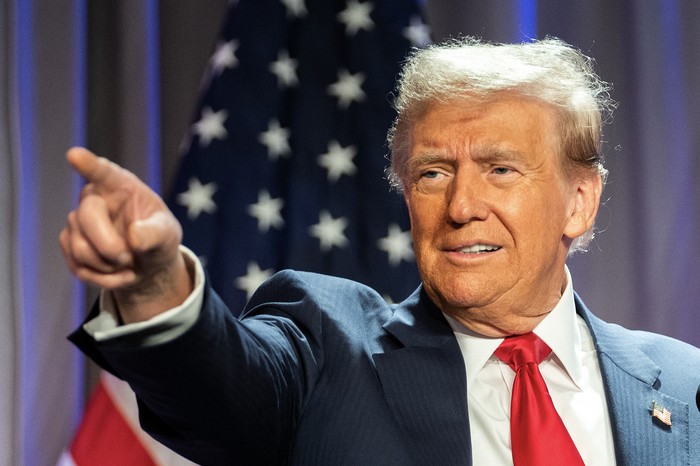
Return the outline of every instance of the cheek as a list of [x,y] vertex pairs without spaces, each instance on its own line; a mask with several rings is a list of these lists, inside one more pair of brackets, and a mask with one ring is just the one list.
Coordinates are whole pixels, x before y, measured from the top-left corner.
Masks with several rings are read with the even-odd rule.
[[427,248],[427,241],[431,236],[426,229],[426,226],[418,219],[414,217],[411,224],[411,234],[413,245],[414,251],[419,257]]
[[414,213],[411,219],[411,230],[414,243],[420,245],[426,245],[432,242],[437,237],[439,229],[439,221],[438,216],[424,211],[421,213]]
[[502,203],[498,209],[494,209],[501,222],[518,244],[542,244],[547,241],[547,237],[558,238],[563,234],[566,216],[566,208],[557,194],[553,193],[530,193],[515,199],[511,198],[508,202]]
[[417,199],[414,197],[411,198],[407,197],[406,201],[412,233],[414,240],[419,237],[425,236],[425,232],[433,228],[432,226],[435,222],[436,210],[434,204],[424,199]]
[[527,227],[531,237],[529,239],[534,253],[538,255],[546,255],[545,259],[554,257],[562,246],[567,223],[567,218],[565,210],[563,206],[551,206],[551,210],[546,211],[550,214],[540,214],[531,218],[531,224]]
[[434,216],[428,215],[425,210],[409,209],[409,214],[411,225],[411,235],[413,244],[413,248],[416,258],[419,263],[425,263],[432,247],[433,240],[436,236],[436,222]]

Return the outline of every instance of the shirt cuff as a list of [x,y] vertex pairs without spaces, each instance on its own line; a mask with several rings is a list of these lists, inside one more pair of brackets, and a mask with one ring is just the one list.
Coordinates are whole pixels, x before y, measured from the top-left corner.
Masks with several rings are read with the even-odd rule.
[[118,314],[112,293],[107,290],[102,290],[99,299],[99,314],[94,318],[83,325],[83,329],[97,341],[105,341],[125,337],[125,340],[136,341],[138,346],[152,346],[173,340],[181,335],[194,325],[200,314],[204,292],[204,271],[201,263],[194,253],[184,246],[180,246],[186,265],[191,272],[194,268],[194,288],[192,292],[181,305],[168,310],[145,321],[128,324],[120,324]]

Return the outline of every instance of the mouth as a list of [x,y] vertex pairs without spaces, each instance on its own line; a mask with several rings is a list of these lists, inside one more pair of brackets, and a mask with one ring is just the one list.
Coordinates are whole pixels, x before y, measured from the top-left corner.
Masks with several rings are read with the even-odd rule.
[[499,250],[502,248],[499,246],[487,244],[474,244],[476,245],[467,246],[453,250],[456,252],[467,254],[484,254],[494,252]]

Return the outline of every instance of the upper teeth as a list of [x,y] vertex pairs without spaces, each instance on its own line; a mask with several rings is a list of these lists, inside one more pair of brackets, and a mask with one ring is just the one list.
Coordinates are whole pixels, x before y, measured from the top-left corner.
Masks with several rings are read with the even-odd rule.
[[482,244],[479,244],[468,247],[461,248],[459,252],[466,253],[477,253],[493,251],[500,249],[498,246],[488,245]]

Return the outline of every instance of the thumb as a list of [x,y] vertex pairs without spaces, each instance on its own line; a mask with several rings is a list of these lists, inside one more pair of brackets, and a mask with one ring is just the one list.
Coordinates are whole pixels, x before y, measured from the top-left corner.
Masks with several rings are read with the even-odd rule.
[[175,253],[181,241],[182,235],[182,230],[180,224],[168,210],[158,210],[149,216],[132,222],[129,228],[128,238],[130,246],[134,252],[138,255],[149,253],[160,253],[166,256]]

